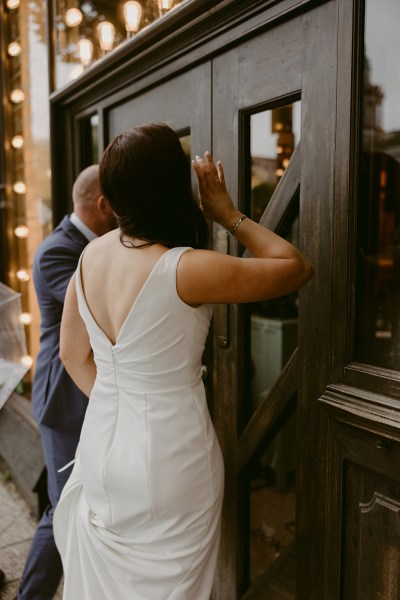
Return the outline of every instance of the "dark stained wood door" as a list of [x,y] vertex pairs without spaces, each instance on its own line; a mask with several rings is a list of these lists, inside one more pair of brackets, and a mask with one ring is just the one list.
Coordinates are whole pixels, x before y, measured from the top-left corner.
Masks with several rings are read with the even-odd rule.
[[[330,308],[331,247],[335,145],[335,120],[337,84],[336,3],[328,3],[308,13],[291,19],[232,49],[213,60],[213,152],[225,165],[229,188],[240,209],[297,244],[315,266],[314,279],[297,295],[278,301],[246,307],[216,307],[214,324],[214,420],[225,458],[226,470],[226,494],[223,518],[221,551],[214,597],[219,600],[236,599],[322,598],[323,574],[324,513],[318,507],[326,492],[326,453],[319,423],[323,418],[317,401],[329,381],[330,347],[324,345],[330,334],[329,312]],[[241,255],[243,250],[218,227],[214,229],[214,249]],[[310,562],[302,556],[310,551],[315,560],[316,576],[305,585],[299,566]]]

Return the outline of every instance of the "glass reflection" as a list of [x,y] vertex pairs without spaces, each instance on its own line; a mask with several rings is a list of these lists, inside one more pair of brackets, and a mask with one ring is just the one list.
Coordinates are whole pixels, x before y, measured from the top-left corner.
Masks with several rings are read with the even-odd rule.
[[[294,538],[295,514],[296,417],[294,412],[286,421],[266,450],[254,461],[248,483],[249,501],[249,579],[252,583],[287,547]],[[250,361],[248,378],[249,398],[246,408],[248,419],[261,403],[268,402],[269,393],[297,345],[297,293],[286,297],[252,304],[249,308],[250,350]],[[254,220],[259,221],[268,205],[274,192],[288,165],[300,136],[301,102],[297,101],[291,104],[255,114],[250,117],[251,178],[249,184],[249,213]],[[298,198],[294,198],[283,235],[294,244],[298,245]]]
[[358,222],[358,254],[357,258],[358,292],[356,338],[356,358],[364,362],[393,369],[400,369],[400,140],[400,40],[397,24],[400,18],[400,4],[392,0],[366,0],[366,11],[362,147],[360,159]]
[[55,69],[56,73],[55,84],[56,88],[62,87],[78,77],[92,64],[115,49],[156,20],[169,12],[186,0],[162,0],[149,2],[140,0],[113,3],[108,0],[56,0],[55,5],[55,16],[53,26],[55,33]]
[[249,582],[252,583],[267,570],[280,555],[288,548],[295,538],[295,504],[296,500],[295,479],[295,452],[296,418],[293,414],[285,426],[267,450],[262,458],[254,463],[252,476],[249,482],[250,498],[250,541],[249,545],[250,563]]
[[[260,220],[288,164],[300,136],[301,105],[299,101],[292,104],[255,114],[250,119],[251,182],[250,205],[250,216],[256,221]],[[251,335],[251,406],[252,412],[267,395],[297,345],[297,293],[286,297],[252,304],[250,309]],[[298,245],[298,212],[294,211],[292,220],[289,224],[286,237],[293,245]]]

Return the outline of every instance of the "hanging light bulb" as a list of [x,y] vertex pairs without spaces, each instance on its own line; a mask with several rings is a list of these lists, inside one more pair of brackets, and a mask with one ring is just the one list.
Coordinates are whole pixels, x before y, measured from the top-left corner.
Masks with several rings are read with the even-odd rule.
[[19,281],[25,282],[29,281],[30,277],[28,273],[25,269],[20,269],[16,272],[16,276]]
[[29,228],[25,225],[20,225],[16,227],[15,226],[14,233],[16,236],[17,237],[21,239],[27,238],[29,235]]
[[71,8],[66,12],[65,17],[65,22],[68,27],[72,28],[77,26],[82,22],[83,18],[82,12],[77,8]]
[[124,13],[125,25],[128,36],[138,31],[142,14],[142,7],[139,1],[128,1],[124,3],[123,11]]
[[25,325],[30,325],[32,322],[32,316],[31,314],[27,312],[23,312],[20,316],[20,322]]
[[10,95],[10,99],[13,103],[18,104],[23,102],[25,97],[24,93],[21,89],[17,88],[16,88],[14,89],[13,89]]
[[100,46],[104,53],[112,50],[114,41],[115,29],[112,23],[108,21],[101,21],[97,27],[98,34]]
[[158,0],[158,4],[160,12],[161,15],[166,13],[167,12],[171,9],[174,2],[174,0]]
[[14,149],[19,149],[23,148],[24,144],[24,138],[21,136],[23,135],[14,135],[11,140],[11,144]]
[[93,53],[93,44],[90,39],[84,38],[78,39],[78,52],[81,63],[85,66],[89,65],[92,59]]
[[12,10],[18,8],[20,5],[20,0],[7,0],[6,5],[8,9]]
[[9,56],[14,57],[18,56],[20,55],[22,50],[21,46],[19,42],[13,41],[8,45],[7,52]]
[[26,187],[24,182],[22,181],[16,181],[13,186],[13,189],[16,194],[21,195],[25,194],[26,192]]

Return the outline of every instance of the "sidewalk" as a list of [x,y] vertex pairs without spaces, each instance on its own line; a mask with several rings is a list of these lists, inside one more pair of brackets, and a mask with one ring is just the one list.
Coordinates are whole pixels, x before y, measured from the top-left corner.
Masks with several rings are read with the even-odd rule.
[[[14,485],[0,472],[0,568],[5,572],[6,578],[5,586],[0,592],[0,600],[13,600],[16,596],[25,561],[36,526],[36,521],[30,513],[28,505],[18,493]],[[54,600],[62,600],[61,586]]]

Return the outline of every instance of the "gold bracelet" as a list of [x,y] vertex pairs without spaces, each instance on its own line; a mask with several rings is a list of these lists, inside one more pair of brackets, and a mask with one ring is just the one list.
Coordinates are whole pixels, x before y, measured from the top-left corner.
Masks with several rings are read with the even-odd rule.
[[232,226],[229,232],[232,236],[234,236],[237,230],[240,225],[247,217],[246,215],[242,215]]

